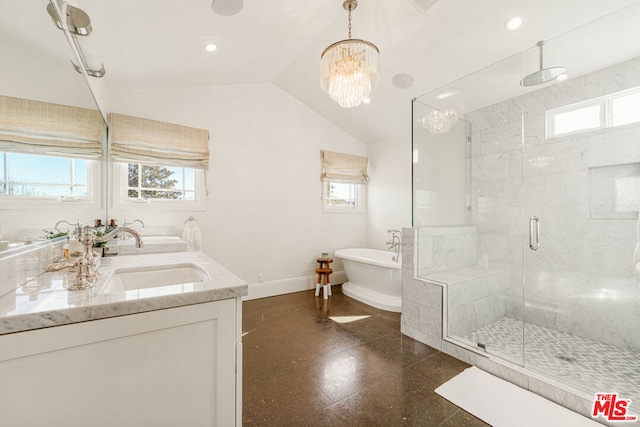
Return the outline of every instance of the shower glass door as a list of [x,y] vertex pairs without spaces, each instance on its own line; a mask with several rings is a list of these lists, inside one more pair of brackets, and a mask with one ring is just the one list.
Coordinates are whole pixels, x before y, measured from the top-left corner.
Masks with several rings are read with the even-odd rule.
[[[639,3],[545,43],[545,67],[567,66],[568,79],[525,88],[521,101],[524,133],[522,170],[524,195],[523,233],[526,237],[524,263],[524,366],[583,390],[589,396],[599,392],[618,392],[619,398],[631,399],[636,413],[640,410],[640,309],[640,273],[634,269],[634,251],[638,238],[638,212],[640,203],[640,48],[637,44],[620,59],[618,41],[634,36],[640,16]],[[535,48],[523,53],[524,75],[538,69],[539,51]],[[596,34],[600,45],[611,48],[593,49],[592,40]]]
[[[414,103],[414,226],[426,226],[417,230],[418,276],[431,282],[442,283],[445,297],[445,314],[444,335],[446,339],[471,349],[505,359],[520,366],[524,364],[523,289],[523,267],[522,120],[522,108],[518,101],[523,93],[520,85],[522,62],[521,55],[516,55],[423,96]],[[445,189],[462,182],[469,182],[465,197],[450,198],[454,193],[450,191],[432,192],[433,187]],[[447,132],[430,123],[455,113],[459,120]],[[460,152],[466,156],[464,167],[460,167]],[[445,199],[457,202],[444,205]],[[467,145],[466,154],[459,149]],[[457,185],[459,195],[463,187]]]
[[467,318],[471,317],[476,321],[463,337],[463,342],[481,351],[521,366],[524,364],[524,331],[523,252],[524,244],[523,221],[522,107],[520,101],[523,89],[519,82],[522,77],[522,56],[518,54],[464,78],[464,86],[468,95],[466,119],[472,124],[472,135],[471,179],[472,185],[472,223],[477,229],[477,269],[472,278],[458,285],[468,300],[473,300],[472,305],[454,309],[452,302],[447,305]]

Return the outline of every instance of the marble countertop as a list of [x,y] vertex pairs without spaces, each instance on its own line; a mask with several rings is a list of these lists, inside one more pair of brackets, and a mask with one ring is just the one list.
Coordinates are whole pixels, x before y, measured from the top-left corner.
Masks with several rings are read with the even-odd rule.
[[[69,291],[65,289],[72,284],[76,273],[65,271],[41,274],[10,292],[0,297],[0,335],[105,318],[240,297],[248,293],[247,283],[201,252],[177,252],[169,253],[131,255],[103,258],[99,268],[101,275],[93,288],[82,291]],[[204,269],[210,277],[208,281],[129,290],[115,289],[106,284],[116,269],[125,268],[139,268],[193,263]]]

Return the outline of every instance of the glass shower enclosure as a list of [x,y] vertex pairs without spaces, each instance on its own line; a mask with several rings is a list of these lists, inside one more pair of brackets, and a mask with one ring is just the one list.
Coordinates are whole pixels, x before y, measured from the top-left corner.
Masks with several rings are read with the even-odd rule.
[[638,216],[640,208],[640,44],[619,42],[633,39],[640,14],[640,4],[636,3],[562,36],[544,42],[544,65],[567,69],[560,77],[545,81],[539,69],[541,50],[536,46],[413,100],[413,222],[417,236],[417,276],[444,286],[444,339],[546,376],[590,394],[614,391],[640,409],[640,261]]

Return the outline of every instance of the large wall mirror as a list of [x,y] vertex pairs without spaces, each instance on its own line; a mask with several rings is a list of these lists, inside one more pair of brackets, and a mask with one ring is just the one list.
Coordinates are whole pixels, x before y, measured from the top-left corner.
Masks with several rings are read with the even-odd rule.
[[[0,225],[2,232],[0,251],[43,238],[61,220],[93,225],[96,219],[106,220],[106,125],[85,75],[76,71],[72,65],[73,54],[64,32],[56,26],[47,9],[50,4],[49,0],[0,1],[0,55],[3,65],[0,69]],[[91,141],[91,149],[78,156],[76,148],[87,142]],[[71,228],[64,222],[59,228]]]

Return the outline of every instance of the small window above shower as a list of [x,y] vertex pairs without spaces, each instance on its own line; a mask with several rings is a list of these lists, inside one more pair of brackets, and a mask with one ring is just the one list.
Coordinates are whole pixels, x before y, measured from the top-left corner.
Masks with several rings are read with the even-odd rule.
[[601,129],[615,127],[640,122],[640,86],[631,89],[565,106],[546,111],[546,138],[551,139]]

